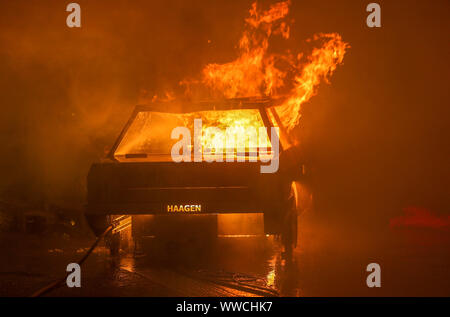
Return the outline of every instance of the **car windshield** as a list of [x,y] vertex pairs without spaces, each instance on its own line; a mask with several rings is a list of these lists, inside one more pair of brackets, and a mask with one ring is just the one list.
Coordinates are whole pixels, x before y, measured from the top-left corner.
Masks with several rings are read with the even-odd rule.
[[171,138],[173,128],[182,127],[189,129],[189,148],[193,156],[194,142],[200,143],[204,160],[207,155],[222,155],[246,156],[268,155],[271,150],[270,141],[260,113],[258,109],[240,109],[238,110],[202,111],[187,113],[170,113],[147,111],[139,111],[128,127],[114,153],[114,157],[120,161],[170,161],[172,146],[181,140],[181,135],[177,135],[176,139]]

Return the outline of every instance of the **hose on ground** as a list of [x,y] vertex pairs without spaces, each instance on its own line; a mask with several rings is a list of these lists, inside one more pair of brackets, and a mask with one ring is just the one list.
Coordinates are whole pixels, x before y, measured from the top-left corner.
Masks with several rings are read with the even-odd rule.
[[[64,277],[57,280],[53,282],[33,293],[30,297],[39,297],[50,292],[51,291],[56,289],[60,287],[65,283],[67,278],[70,273],[67,273]],[[100,241],[113,229],[113,225],[111,225],[107,227],[107,228],[96,240],[89,249],[80,260],[76,263],[81,266],[97,246]]]

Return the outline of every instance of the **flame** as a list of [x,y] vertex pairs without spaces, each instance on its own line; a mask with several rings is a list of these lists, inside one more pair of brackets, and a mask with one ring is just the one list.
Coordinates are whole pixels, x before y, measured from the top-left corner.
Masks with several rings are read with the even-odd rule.
[[303,54],[299,54],[294,57],[292,53],[276,54],[268,52],[270,38],[274,35],[280,35],[287,40],[290,34],[290,28],[285,19],[289,11],[290,1],[283,1],[272,5],[268,10],[264,11],[259,9],[256,2],[252,4],[246,23],[246,28],[239,42],[239,55],[236,60],[223,64],[207,64],[202,73],[202,83],[214,92],[228,98],[255,96],[262,96],[275,97],[282,94],[286,101],[274,108],[283,126],[289,134],[299,124],[301,116],[301,106],[316,94],[321,81],[329,82],[329,78],[343,61],[346,50],[350,47],[338,33],[317,34],[306,42],[322,43],[320,47],[315,47],[304,63]]
[[314,40],[324,42],[321,48],[315,48],[308,59],[308,63],[304,66],[301,72],[295,76],[294,83],[294,87],[285,103],[280,106],[275,108],[285,127],[290,131],[299,124],[301,113],[301,105],[312,97],[317,94],[318,87],[322,79],[328,83],[329,78],[337,68],[337,64],[342,64],[345,52],[349,45],[343,41],[340,35],[335,33],[325,34],[314,35]]
[[[187,113],[177,113],[145,112],[139,113],[131,124],[115,152],[115,157],[119,159],[128,154],[151,154],[153,157],[159,155],[159,159],[168,156],[173,142],[170,138],[172,129],[181,126],[189,128],[193,136],[198,138],[193,141],[201,145],[203,156],[213,158],[221,155],[223,160],[231,157],[235,158],[250,153],[256,157],[271,157],[271,144],[264,124],[258,109],[236,109],[238,110],[214,111],[202,111]],[[196,135],[194,121],[201,118],[201,132]],[[193,147],[191,143],[191,153]]]
[[[251,152],[257,152],[259,148],[269,149],[271,146],[264,124],[259,114],[258,110],[250,109],[244,110],[210,111],[199,113],[202,120],[202,137],[201,141],[203,152],[208,151],[212,153],[225,153],[226,151]],[[260,134],[260,128],[264,128],[264,134]]]
[[275,90],[283,85],[283,79],[286,74],[278,69],[274,66],[276,59],[273,55],[267,57],[267,52],[269,45],[269,39],[272,34],[281,34],[285,39],[289,38],[289,29],[285,23],[280,21],[288,14],[289,1],[273,4],[268,11],[262,12],[258,10],[256,2],[252,4],[250,11],[250,17],[245,20],[246,24],[246,28],[239,42],[239,57],[234,61],[223,64],[208,64],[203,70],[203,77],[202,82],[214,91],[218,92],[229,98],[264,95],[271,95]]
[[[270,97],[280,101],[267,114],[273,125],[280,128],[280,139],[286,148],[292,144],[298,142],[291,131],[300,124],[302,105],[316,95],[319,85],[323,81],[327,83],[339,64],[342,64],[346,50],[350,47],[338,33],[318,33],[306,42],[317,45],[308,56],[301,53],[294,54],[290,51],[274,53],[270,46],[270,39],[274,36],[280,36],[285,40],[290,40],[290,22],[286,19],[289,12],[290,0],[274,3],[266,10],[262,10],[257,3],[253,3],[249,11],[249,15],[245,20],[245,28],[238,44],[238,55],[236,59],[230,62],[222,64],[212,63],[207,65],[202,69],[200,80],[183,80],[179,83],[185,87],[185,94],[192,97],[193,93],[193,87],[199,86],[208,90],[208,94],[219,98],[260,97]],[[223,130],[228,129],[236,135],[241,135],[252,128],[258,129],[264,125],[258,116],[248,111],[233,110],[231,111],[212,111],[201,113],[194,113],[204,121],[202,141],[203,148],[215,151],[222,151],[223,145],[223,139],[227,137],[222,133],[212,133],[208,128],[217,127]],[[270,142],[267,138],[260,146],[270,147]],[[166,94],[166,98],[173,101],[173,94]],[[257,145],[248,144],[249,149]]]

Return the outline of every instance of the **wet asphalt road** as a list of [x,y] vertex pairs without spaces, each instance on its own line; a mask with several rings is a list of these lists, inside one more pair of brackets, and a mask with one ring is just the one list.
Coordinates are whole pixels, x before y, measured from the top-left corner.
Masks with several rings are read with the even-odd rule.
[[[103,244],[98,247],[82,267],[82,288],[61,287],[45,296],[450,296],[450,267],[449,232],[388,232],[381,234],[379,240],[364,239],[364,233],[333,229],[325,226],[311,225],[302,231],[292,264],[283,260],[279,245],[273,237],[220,237],[212,241],[188,245],[175,246],[156,239],[146,239],[137,257],[131,252],[122,252],[119,257],[111,257]],[[19,234],[3,234],[0,243],[3,255],[0,265],[0,296],[27,296],[65,274],[66,265],[79,259],[94,240],[92,236],[85,238],[23,236]],[[382,269],[382,287],[375,289],[366,287],[366,265],[373,262],[379,263]]]
[[[174,250],[167,246],[167,241],[146,241],[142,251],[135,257],[132,252],[122,251],[119,257],[111,257],[107,248],[103,245],[98,247],[82,267],[82,288],[72,288],[62,287],[51,292],[46,296],[279,296],[279,271],[283,265],[278,244],[272,238],[262,237],[243,237],[241,238],[219,238],[212,244]],[[21,252],[1,263],[1,281],[0,296],[28,296],[38,289],[64,275],[66,265],[79,259],[88,248],[87,241],[67,242],[64,248],[52,247],[52,241],[39,240],[31,236],[21,242]],[[42,249],[43,243],[48,244],[46,248]],[[10,237],[11,241],[18,237]],[[294,289],[292,295],[297,295]]]

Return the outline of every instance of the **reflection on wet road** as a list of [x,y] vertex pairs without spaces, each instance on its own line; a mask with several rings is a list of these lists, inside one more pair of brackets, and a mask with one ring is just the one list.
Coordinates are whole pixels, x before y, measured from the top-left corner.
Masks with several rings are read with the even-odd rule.
[[[117,257],[111,257],[105,245],[99,246],[83,265],[81,288],[60,287],[46,296],[450,296],[450,232],[446,230],[424,230],[406,229],[397,233],[388,229],[372,233],[365,231],[332,226],[327,224],[302,221],[302,229],[299,233],[299,244],[294,253],[294,260],[289,264],[283,260],[279,244],[272,236],[223,237],[193,240],[186,239],[176,242],[170,240],[146,238],[141,241],[135,253],[133,248]],[[82,236],[65,240],[50,236],[44,237],[3,234],[0,240],[0,246],[6,256],[0,263],[0,296],[27,296],[65,274],[67,264],[79,260],[93,242],[93,237]],[[381,266],[381,288],[368,288],[366,284],[366,266],[373,261]]]
[[173,296],[296,296],[301,295],[294,285],[282,285],[286,280],[286,276],[293,267],[285,262],[282,258],[279,246],[273,237],[259,236],[253,237],[220,237],[212,242],[199,242],[194,245],[176,245],[173,241],[169,242],[156,239],[148,239],[141,248],[145,250],[143,255],[136,257],[129,255],[118,260],[118,268],[138,275],[173,291]]

